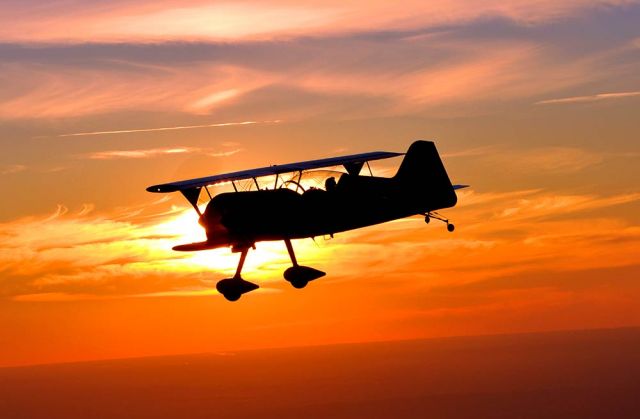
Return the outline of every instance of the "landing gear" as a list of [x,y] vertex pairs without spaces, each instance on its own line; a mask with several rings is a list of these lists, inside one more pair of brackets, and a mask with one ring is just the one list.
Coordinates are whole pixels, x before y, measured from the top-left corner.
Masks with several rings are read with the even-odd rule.
[[241,272],[249,249],[248,247],[241,250],[241,254],[238,266],[235,275],[231,278],[223,279],[216,284],[216,289],[229,301],[237,301],[244,294],[259,288],[257,284],[252,283],[241,278]]
[[[257,284],[244,280],[241,276],[241,272],[250,246],[242,246],[240,249],[241,255],[234,277],[221,280],[216,284],[216,289],[229,301],[236,301],[240,299],[242,295],[259,288]],[[293,265],[284,271],[284,277],[295,288],[300,289],[305,287],[311,281],[326,275],[326,273],[310,267],[298,265],[290,239],[285,239],[285,243]]]
[[445,218],[436,212],[435,211],[433,212],[429,212],[425,214],[425,223],[429,224],[431,218],[447,223],[446,224],[447,231],[452,232],[456,229],[455,228],[454,224],[450,223],[448,219]]
[[326,273],[310,267],[302,266],[298,265],[290,239],[285,239],[285,243],[292,262],[293,266],[285,270],[284,275],[285,280],[291,283],[292,286],[297,289],[302,289],[311,281],[326,275]]

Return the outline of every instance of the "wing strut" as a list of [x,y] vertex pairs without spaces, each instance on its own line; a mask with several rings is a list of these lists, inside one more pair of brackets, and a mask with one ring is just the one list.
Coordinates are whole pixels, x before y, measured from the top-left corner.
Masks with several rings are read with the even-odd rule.
[[197,212],[199,216],[203,216],[197,204],[201,189],[201,187],[196,187],[194,188],[184,189],[179,191],[183,194],[183,195],[194,208],[196,212]]
[[344,168],[346,169],[349,175],[356,176],[359,174],[364,164],[364,161],[360,161],[356,162],[350,162],[343,164]]

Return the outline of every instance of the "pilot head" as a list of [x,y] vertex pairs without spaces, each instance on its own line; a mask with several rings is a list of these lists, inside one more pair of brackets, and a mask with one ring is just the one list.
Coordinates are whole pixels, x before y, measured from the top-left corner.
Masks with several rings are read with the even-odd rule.
[[334,177],[330,177],[326,179],[325,183],[325,187],[326,191],[331,191],[335,190],[336,186],[336,181]]

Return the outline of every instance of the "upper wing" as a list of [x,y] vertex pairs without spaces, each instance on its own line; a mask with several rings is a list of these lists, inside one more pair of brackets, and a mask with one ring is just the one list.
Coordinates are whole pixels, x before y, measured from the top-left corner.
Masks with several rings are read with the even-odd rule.
[[234,181],[255,178],[265,176],[333,166],[344,165],[348,170],[353,166],[361,165],[368,161],[383,159],[400,156],[405,153],[387,152],[380,151],[351,155],[299,162],[295,163],[276,165],[253,169],[186,180],[150,186],[146,190],[150,192],[162,193],[180,191],[211,185],[223,182]]

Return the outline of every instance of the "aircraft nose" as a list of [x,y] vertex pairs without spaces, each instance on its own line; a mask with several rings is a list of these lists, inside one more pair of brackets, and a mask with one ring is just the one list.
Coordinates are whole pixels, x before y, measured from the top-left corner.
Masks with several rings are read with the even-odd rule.
[[227,228],[223,225],[222,221],[222,217],[219,211],[215,210],[212,210],[200,217],[199,223],[204,227],[208,238],[208,240],[226,240],[229,236],[229,232]]

